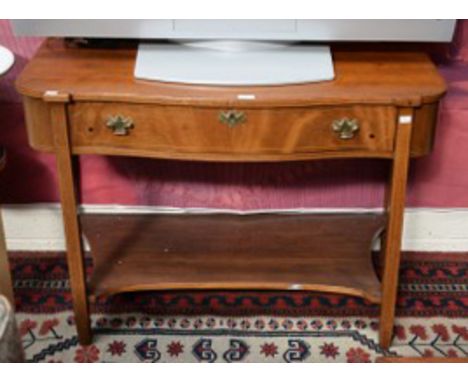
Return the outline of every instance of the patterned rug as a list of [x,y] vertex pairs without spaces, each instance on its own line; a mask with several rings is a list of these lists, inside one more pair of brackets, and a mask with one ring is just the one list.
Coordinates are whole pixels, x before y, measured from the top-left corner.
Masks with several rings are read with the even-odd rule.
[[92,323],[95,335],[93,345],[84,348],[78,344],[73,319],[66,264],[62,253],[12,253],[11,257],[16,297],[18,323],[28,360],[32,362],[371,362],[381,355],[402,356],[468,356],[468,254],[418,253],[404,253],[402,264],[394,345],[387,351],[378,346],[378,306],[370,304],[359,298],[336,295],[299,292],[228,292],[220,291],[198,292],[151,292],[119,295],[108,299],[99,299],[93,306]]

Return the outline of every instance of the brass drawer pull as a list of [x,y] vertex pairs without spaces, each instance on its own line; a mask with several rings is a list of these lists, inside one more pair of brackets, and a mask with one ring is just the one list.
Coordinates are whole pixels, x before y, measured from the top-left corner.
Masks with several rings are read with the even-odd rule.
[[339,138],[343,140],[348,140],[354,138],[355,134],[359,131],[359,125],[357,119],[341,118],[343,119],[335,120],[332,124],[332,128],[335,133],[337,133]]
[[244,112],[235,110],[230,110],[226,111],[221,111],[219,114],[219,121],[223,124],[228,125],[231,129],[239,124],[244,123],[246,122],[247,118]]
[[121,115],[116,115],[114,116],[109,116],[106,123],[106,126],[111,129],[114,135],[121,136],[125,136],[130,134],[130,130],[134,128],[133,120],[129,117],[125,117]]

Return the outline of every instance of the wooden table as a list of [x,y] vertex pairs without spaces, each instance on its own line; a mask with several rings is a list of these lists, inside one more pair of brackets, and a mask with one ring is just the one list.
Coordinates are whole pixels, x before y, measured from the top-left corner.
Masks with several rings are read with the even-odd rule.
[[[445,90],[444,82],[427,55],[415,52],[350,51],[335,47],[333,51],[336,74],[335,81],[287,86],[238,87],[194,86],[135,80],[133,74],[136,51],[134,46],[107,48],[69,48],[60,40],[47,40],[17,80],[17,88],[23,96],[30,143],[34,148],[56,154],[67,245],[67,253],[76,320],[80,342],[85,345],[91,341],[88,305],[88,297],[132,291],[172,289],[206,289],[311,290],[359,296],[381,305],[380,344],[386,348],[391,344],[397,289],[404,205],[409,159],[428,154],[432,148],[438,104]],[[384,214],[290,215],[271,214],[242,216],[232,215],[78,215],[72,158],[81,154],[119,155],[184,160],[236,162],[263,162],[343,158],[379,158],[392,161]],[[372,240],[384,230],[382,280],[378,279],[372,263],[370,251]],[[90,240],[95,270],[88,284],[85,278],[80,227]]]

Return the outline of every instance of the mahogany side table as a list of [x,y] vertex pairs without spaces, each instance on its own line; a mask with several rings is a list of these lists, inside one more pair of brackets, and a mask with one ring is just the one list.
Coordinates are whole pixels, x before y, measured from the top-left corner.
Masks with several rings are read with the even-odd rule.
[[[82,344],[91,343],[88,303],[96,296],[133,291],[173,289],[209,289],[310,290],[359,296],[380,305],[380,345],[387,348],[391,343],[396,299],[405,195],[410,157],[427,156],[432,147],[439,101],[445,91],[445,83],[426,54],[415,52],[350,51],[337,47],[333,49],[336,77],[334,81],[286,86],[242,87],[200,86],[136,80],[133,76],[136,47],[96,48],[67,47],[62,40],[49,39],[45,42],[17,80],[17,89],[23,96],[30,143],[34,148],[56,154],[67,245],[67,255],[78,335]],[[378,158],[392,162],[384,212],[380,214],[290,215],[266,214],[242,216],[232,215],[125,215],[78,214],[72,158],[82,154],[120,155],[180,160],[236,162],[271,162],[344,158]],[[383,231],[383,273],[380,281],[371,262],[371,241]],[[89,238],[94,264],[93,274],[87,283],[83,263],[82,232]]]

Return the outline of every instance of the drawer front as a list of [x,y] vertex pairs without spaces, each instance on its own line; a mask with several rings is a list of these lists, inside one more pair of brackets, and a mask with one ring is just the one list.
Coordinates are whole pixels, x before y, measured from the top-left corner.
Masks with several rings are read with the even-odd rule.
[[169,158],[174,157],[201,159],[238,158],[250,160],[307,158],[309,154],[328,153],[332,156],[389,156],[393,150],[396,115],[395,108],[388,106],[356,106],[332,107],[256,109],[205,108],[193,107],[106,103],[78,103],[69,106],[72,144],[75,153],[98,153],[122,155],[144,155]]

